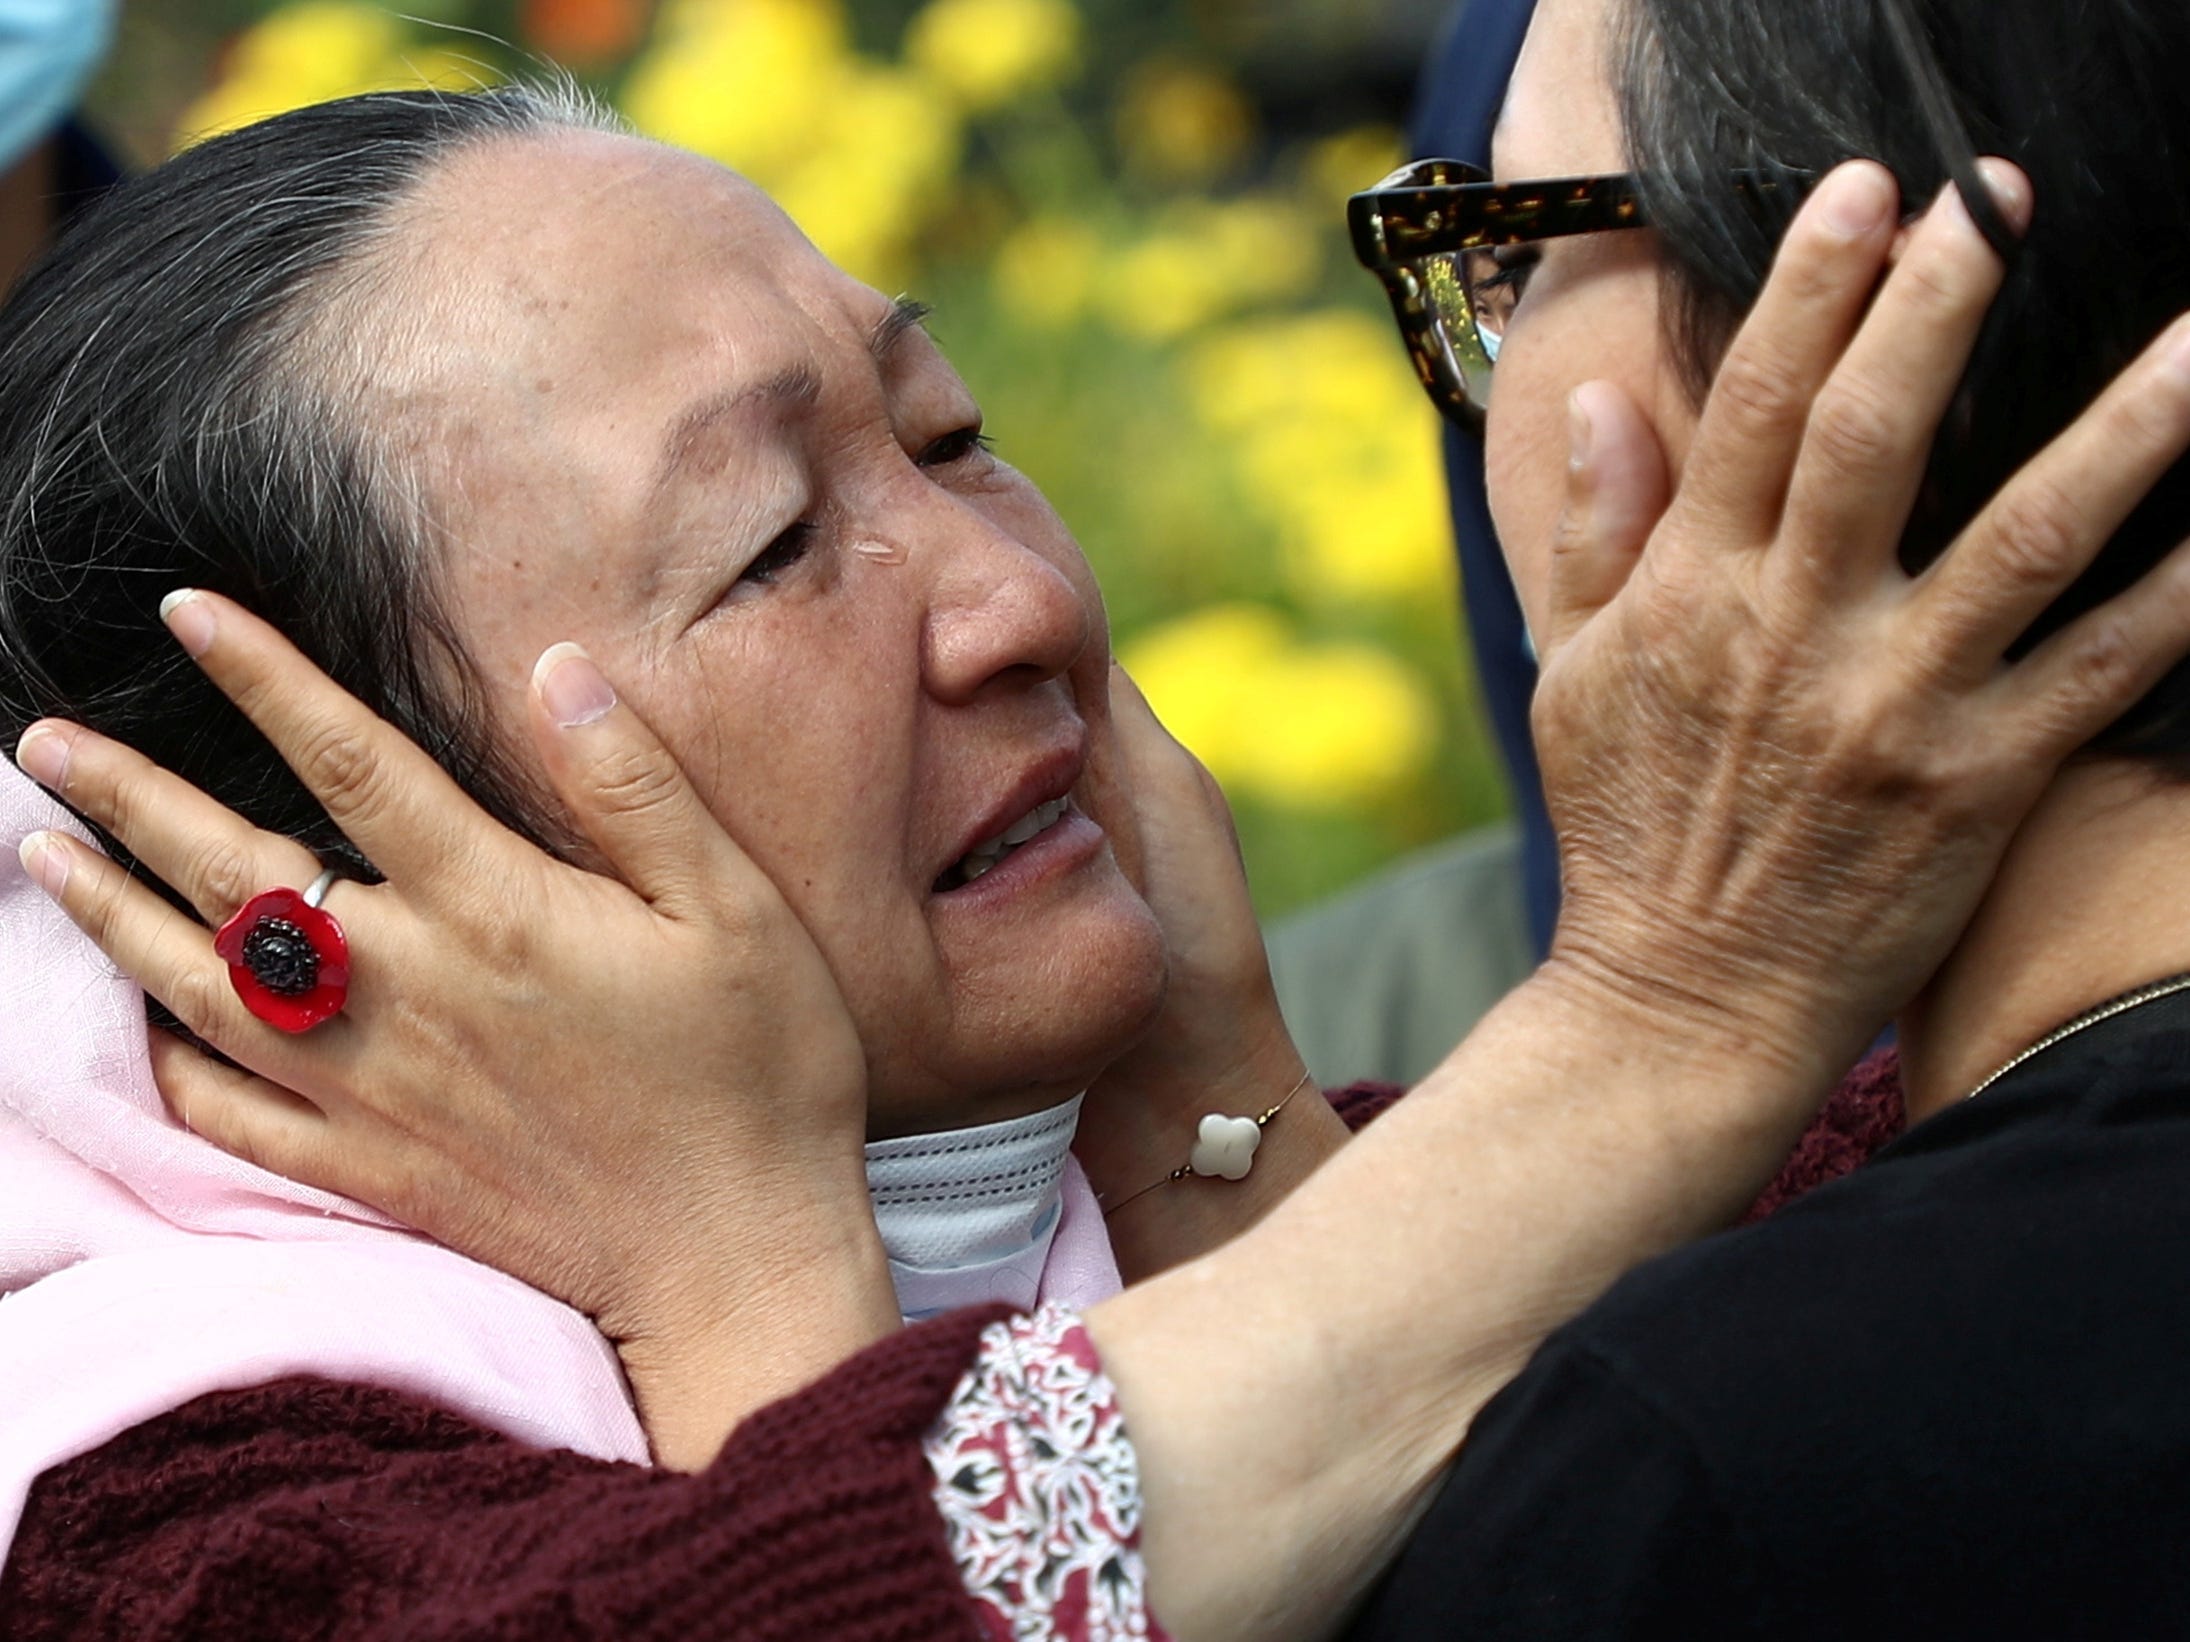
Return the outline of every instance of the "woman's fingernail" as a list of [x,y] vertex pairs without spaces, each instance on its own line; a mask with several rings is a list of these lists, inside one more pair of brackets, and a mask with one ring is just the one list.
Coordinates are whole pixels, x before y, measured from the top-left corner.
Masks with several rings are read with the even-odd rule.
[[[1996,209],[2009,228],[2018,236],[2028,229],[2032,201],[2027,181],[2018,169],[2007,162],[1987,159],[1979,161],[1979,168]],[[1972,234],[1983,235],[1958,184],[1950,181],[1942,191],[1937,203],[1938,210],[1951,213]]]
[[1984,157],[1978,162],[1980,171],[1997,208],[2009,225],[2019,233],[2027,231],[2032,216],[2033,198],[2028,177],[2019,167],[2006,160],[1995,157]]
[[211,645],[216,633],[216,618],[209,602],[195,589],[178,589],[164,596],[159,609],[160,617],[188,653],[194,657],[202,656]]
[[46,895],[58,899],[64,890],[71,872],[71,863],[65,847],[49,832],[33,832],[23,839],[19,848],[19,856],[27,873]]
[[2149,351],[2157,364],[2178,378],[2179,382],[2190,383],[2190,312],[2178,315],[2155,341]]
[[565,642],[552,646],[542,654],[535,668],[535,684],[552,719],[562,728],[573,728],[597,722],[616,706],[617,697],[610,683],[579,645]]
[[1824,220],[1834,229],[1852,240],[1872,232],[1884,225],[1897,204],[1897,192],[1890,173],[1876,164],[1857,162],[1840,167],[1827,177],[1820,188]]
[[46,788],[58,792],[64,789],[72,748],[70,739],[60,731],[44,725],[34,725],[21,737],[16,750],[16,762],[21,769]]
[[1569,463],[1571,470],[1578,472],[1587,467],[1594,438],[1595,427],[1593,418],[1586,404],[1583,390],[1578,388],[1570,394],[1568,402],[1570,443]]
[[2171,365],[2186,376],[2190,376],[2190,314],[2185,314],[2177,317],[2164,341],[2165,355]]

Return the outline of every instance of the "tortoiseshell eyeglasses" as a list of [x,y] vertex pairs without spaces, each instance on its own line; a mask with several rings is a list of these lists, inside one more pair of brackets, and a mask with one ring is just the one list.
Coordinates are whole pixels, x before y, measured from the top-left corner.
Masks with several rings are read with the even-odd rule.
[[[1527,270],[1511,249],[1547,239],[1648,226],[1634,174],[1616,174],[1500,184],[1464,162],[1433,158],[1408,165],[1348,202],[1349,225],[1356,256],[1384,283],[1418,375],[1441,412],[1479,435],[1490,398],[1491,376]],[[1799,188],[1808,178],[1742,172],[1734,184],[1758,204],[1785,188]]]

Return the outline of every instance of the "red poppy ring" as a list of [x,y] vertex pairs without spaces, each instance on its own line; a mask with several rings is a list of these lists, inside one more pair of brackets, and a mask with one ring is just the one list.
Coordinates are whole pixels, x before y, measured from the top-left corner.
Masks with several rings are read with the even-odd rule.
[[281,887],[254,896],[214,935],[215,952],[228,964],[231,983],[251,1014],[288,1033],[302,1033],[341,1012],[346,1003],[350,974],[349,950],[341,924],[319,904],[337,875],[332,869],[323,872],[304,893]]

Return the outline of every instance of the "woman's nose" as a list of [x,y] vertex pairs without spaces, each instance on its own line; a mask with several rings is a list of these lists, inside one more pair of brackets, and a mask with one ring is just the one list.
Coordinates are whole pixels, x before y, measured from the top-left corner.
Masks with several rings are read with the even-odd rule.
[[990,688],[1038,683],[1064,673],[1084,654],[1095,627],[1088,594],[1054,559],[1024,543],[976,511],[960,505],[934,521],[937,535],[927,551],[934,566],[923,640],[923,668],[930,693],[951,704],[967,704]]

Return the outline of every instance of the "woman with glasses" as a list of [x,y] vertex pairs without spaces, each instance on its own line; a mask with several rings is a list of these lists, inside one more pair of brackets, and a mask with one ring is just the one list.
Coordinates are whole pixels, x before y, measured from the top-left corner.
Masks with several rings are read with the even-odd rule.
[[[2190,1632],[2190,1412],[2178,1370],[2190,1338],[2190,935],[2190,676],[2178,669],[2090,744],[2053,782],[1944,966],[1900,1014],[1899,1070],[1913,1129],[1864,1168],[1772,1220],[1645,1266],[1563,1331],[1474,1423],[1455,1471],[1353,1635],[1365,1638],[2133,1636]],[[1719,406],[1770,394],[1775,368],[1726,354],[1801,197],[1849,244],[1891,238],[1903,278],[1944,286],[1934,231],[1947,218],[1996,255],[2003,287],[1951,392],[1920,337],[1896,338],[1890,370],[1863,393],[1828,388],[1805,414],[1818,469],[1739,523],[1756,533],[1803,513],[1870,525],[1864,550],[1813,543],[1805,574],[1859,592],[1909,573],[1941,589],[1958,573],[1949,543],[2028,453],[2059,432],[2190,300],[2188,16],[2144,0],[2082,5],[1905,0],[1827,7],[1728,0],[1543,0],[1502,113],[1488,175],[1431,162],[1352,202],[1356,248],[1386,284],[1417,371],[1444,411],[1485,434],[1492,506],[1531,622],[1551,624],[1572,565],[1639,546],[1670,481],[1676,519],[1722,481],[1702,444]],[[2190,471],[2177,465],[2124,517],[2103,554],[2035,623],[2000,638],[2025,655],[2190,535]],[[1912,398],[1943,413],[1924,471],[1883,486],[1870,473]],[[1560,530],[1562,452],[1587,451],[1613,532]],[[2066,500],[2051,496],[2008,521],[2026,567],[2054,560]],[[1820,283],[1788,325],[1827,324],[1844,295]],[[1789,619],[1761,597],[1735,654]]]
[[[1693,438],[1675,503],[1648,494],[1640,423],[1601,405],[1570,466],[1556,444],[1531,612],[1548,664],[1539,714],[1568,887],[1554,957],[1407,1099],[1350,1142],[1287,1055],[1220,801],[1109,669],[1099,604],[1077,551],[1033,489],[980,446],[978,413],[910,312],[832,270],[755,190],[715,169],[502,95],[312,110],[197,148],[77,230],[4,318],[8,700],[71,713],[19,741],[23,765],[171,886],[165,898],[48,820],[24,840],[8,927],[49,897],[224,1061],[163,1035],[151,1046],[166,1099],[255,1168],[218,1169],[198,1136],[150,1136],[200,1187],[185,1204],[121,1189],[112,1140],[41,1084],[0,1087],[10,1167],[75,1170],[82,1213],[6,1244],[7,1466],[24,1504],[0,1586],[8,1634],[1312,1636],[1331,1632],[1390,1555],[1487,1398],[1621,1270],[1738,1214],[1840,1072],[1935,967],[2060,758],[2118,716],[2181,651],[2187,563],[2167,567],[2009,666],[2001,655],[2190,441],[2190,391],[2161,347],[2015,477],[1923,581],[1881,562],[2001,265],[1974,227],[1939,209],[1895,249],[1877,172],[1842,171],[1801,211]],[[940,1151],[984,1101],[1020,1119],[1088,1086],[1080,1146],[1130,1286],[1080,1305],[976,1307],[900,1328],[860,1169],[862,1131]],[[2073,488],[2087,500],[2052,562],[2027,564],[2017,520]],[[1813,405],[1880,406],[1871,449],[1802,432]],[[354,121],[376,130],[373,169],[302,164]],[[220,591],[226,583],[313,629],[309,661]],[[23,1066],[81,1022],[59,1006],[7,1044]],[[200,265],[272,233],[280,250],[199,290]],[[205,368],[125,370],[163,334]],[[147,763],[100,727],[153,743],[207,791]],[[248,273],[264,300],[192,323]],[[1012,1184],[959,1171],[954,1202]],[[1520,370],[1525,303],[1500,353]]]

